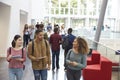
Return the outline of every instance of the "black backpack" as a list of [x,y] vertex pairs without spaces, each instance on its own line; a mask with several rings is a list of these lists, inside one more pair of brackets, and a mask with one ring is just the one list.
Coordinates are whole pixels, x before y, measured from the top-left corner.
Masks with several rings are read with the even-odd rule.
[[67,35],[63,40],[62,43],[62,48],[66,50],[67,49],[68,49],[70,43],[69,38]]

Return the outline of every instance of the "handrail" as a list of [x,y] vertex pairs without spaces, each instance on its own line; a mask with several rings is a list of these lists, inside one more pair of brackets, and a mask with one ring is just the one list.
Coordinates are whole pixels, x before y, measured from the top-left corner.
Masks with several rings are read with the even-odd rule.
[[[114,75],[112,72],[112,79],[110,80],[114,80],[115,77],[117,79],[115,80],[120,80],[120,55],[117,55],[115,50],[109,47],[104,44],[90,39],[86,38],[84,38],[88,41],[88,40],[91,41],[93,43],[97,43],[98,45],[102,45],[103,47],[103,48],[97,51],[100,51],[100,53],[104,53],[100,50],[103,50],[104,51],[103,49],[104,47],[105,51],[106,54],[104,54],[102,55],[108,58],[108,59],[112,61],[113,65],[112,66],[113,70],[119,70],[116,72],[118,75],[119,76],[114,76],[115,72]],[[90,43],[88,43],[88,44],[89,44]]]
[[101,45],[114,51],[115,51],[113,48],[109,47],[106,45],[100,42],[95,41],[88,38],[86,38],[86,39],[96,43]]

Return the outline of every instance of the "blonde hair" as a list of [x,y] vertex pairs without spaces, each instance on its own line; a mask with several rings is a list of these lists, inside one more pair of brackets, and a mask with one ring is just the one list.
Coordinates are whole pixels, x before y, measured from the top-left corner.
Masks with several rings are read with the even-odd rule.
[[88,54],[89,51],[87,42],[86,41],[86,40],[80,37],[78,37],[76,38],[79,46],[78,47],[78,52],[84,54]]

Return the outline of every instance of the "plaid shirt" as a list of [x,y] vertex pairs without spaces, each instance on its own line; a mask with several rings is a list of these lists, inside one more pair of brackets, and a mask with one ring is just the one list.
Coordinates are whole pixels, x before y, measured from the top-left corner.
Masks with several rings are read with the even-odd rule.
[[50,38],[50,43],[53,51],[57,51],[60,50],[60,43],[62,40],[62,38],[59,34],[55,33],[51,35]]

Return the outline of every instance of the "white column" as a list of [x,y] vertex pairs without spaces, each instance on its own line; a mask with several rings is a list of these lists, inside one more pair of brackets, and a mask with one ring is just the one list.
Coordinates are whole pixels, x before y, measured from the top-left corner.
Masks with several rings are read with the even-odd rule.
[[[99,42],[100,37],[101,33],[101,26],[103,26],[104,18],[105,14],[108,1],[109,0],[103,0],[102,3],[101,9],[98,22],[97,29],[95,35],[95,39],[93,39],[97,42]],[[93,47],[94,45],[94,49],[97,49],[97,43],[94,43]]]

